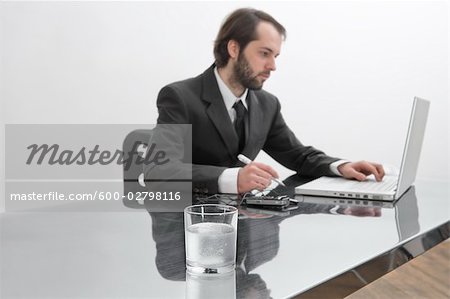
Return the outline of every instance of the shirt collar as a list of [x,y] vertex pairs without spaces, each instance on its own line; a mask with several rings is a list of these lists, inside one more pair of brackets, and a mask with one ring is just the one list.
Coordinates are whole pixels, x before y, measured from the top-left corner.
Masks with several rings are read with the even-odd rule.
[[247,104],[245,100],[247,96],[248,92],[248,88],[246,88],[244,92],[240,97],[236,97],[225,83],[220,76],[218,72],[217,67],[214,68],[214,72],[219,88],[220,92],[223,98],[227,110],[231,110],[233,106],[239,98],[242,102],[245,108],[248,110]]

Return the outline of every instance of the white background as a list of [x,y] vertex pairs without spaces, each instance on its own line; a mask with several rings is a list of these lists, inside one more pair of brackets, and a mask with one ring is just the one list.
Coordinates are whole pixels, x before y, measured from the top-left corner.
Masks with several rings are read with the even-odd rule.
[[[399,167],[413,96],[419,96],[432,101],[418,176],[422,178],[445,180],[449,178],[448,45],[449,35],[447,2],[415,1],[295,2],[99,2],[95,3],[81,2],[1,2],[1,109],[2,123],[124,123],[156,123],[156,96],[161,87],[171,82],[200,74],[213,62],[212,45],[223,18],[235,8],[249,6],[267,11],[286,27],[288,35],[276,64],[278,68],[264,88],[278,96],[287,122],[303,143],[313,145],[331,155],[353,160],[368,159]],[[283,175],[287,172],[263,155],[258,159],[273,164]],[[3,162],[4,133],[1,129],[1,153]],[[4,162],[1,173],[4,179]]]

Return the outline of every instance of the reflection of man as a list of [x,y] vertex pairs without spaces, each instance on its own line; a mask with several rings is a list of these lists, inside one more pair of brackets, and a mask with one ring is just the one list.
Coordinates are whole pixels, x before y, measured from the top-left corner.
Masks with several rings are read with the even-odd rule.
[[[280,224],[286,217],[278,217],[265,214],[261,215],[245,213],[241,209],[237,235],[236,270],[236,286],[237,298],[270,298],[270,286],[267,286],[262,277],[254,272],[259,266],[272,260],[278,253],[280,242],[279,238]],[[171,213],[153,212],[149,211],[152,221],[152,234],[157,250],[155,262],[160,275],[165,279],[177,281],[182,281],[186,279],[185,264],[184,223],[183,213]],[[329,214],[334,205],[310,204],[303,204],[296,210],[292,211],[291,216],[302,214]],[[346,208],[341,206],[335,213],[342,213]],[[364,215],[359,216],[367,216],[368,212]]]
[[[237,261],[236,274],[236,286],[237,298],[269,298],[270,293],[265,283],[259,275],[248,273],[260,265],[271,260],[276,256],[279,246],[279,224],[284,218],[278,218],[256,220],[252,219],[240,220],[238,227]],[[186,279],[183,213],[171,213],[149,212],[152,219],[152,234],[156,244],[157,252],[155,262],[158,270],[162,277],[170,280],[181,281]],[[245,294],[254,293],[255,292],[259,295],[249,296]]]
[[262,163],[253,162],[244,167],[237,160],[237,155],[241,153],[253,160],[261,149],[283,165],[305,176],[315,177],[325,175],[332,176],[341,175],[347,178],[362,180],[369,174],[374,174],[377,180],[381,180],[384,175],[383,166],[363,161],[357,162],[349,162],[330,157],[315,148],[301,144],[286,124],[280,112],[280,103],[276,97],[261,89],[264,83],[276,69],[275,60],[280,53],[282,42],[286,35],[285,28],[269,15],[261,11],[250,9],[239,9],[232,13],[225,21],[218,34],[214,49],[215,63],[202,74],[196,77],[168,85],[161,90],[157,102],[159,114],[158,124],[192,124],[192,160],[193,188],[194,192],[214,193],[242,193],[254,189],[262,190],[271,184],[271,177],[278,177],[276,171],[269,166]]

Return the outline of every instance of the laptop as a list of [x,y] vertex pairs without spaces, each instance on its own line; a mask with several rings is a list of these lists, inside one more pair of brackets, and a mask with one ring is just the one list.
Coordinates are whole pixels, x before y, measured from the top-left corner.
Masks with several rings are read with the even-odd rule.
[[377,182],[372,175],[367,177],[366,181],[349,180],[341,177],[321,177],[305,184],[299,186],[295,188],[295,194],[299,195],[318,196],[358,199],[362,199],[388,201],[394,201],[401,197],[415,181],[421,149],[423,141],[430,103],[426,100],[415,97],[413,103],[412,109],[401,165],[398,176],[385,176],[382,182]]

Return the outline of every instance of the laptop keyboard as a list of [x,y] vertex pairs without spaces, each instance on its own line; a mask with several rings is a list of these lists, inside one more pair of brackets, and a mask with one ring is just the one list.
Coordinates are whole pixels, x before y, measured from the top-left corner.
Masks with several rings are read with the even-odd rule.
[[397,178],[387,177],[385,177],[382,182],[378,182],[374,180],[369,180],[360,182],[358,181],[348,181],[348,185],[346,187],[351,190],[357,192],[377,192],[392,191],[396,189],[397,182]]

